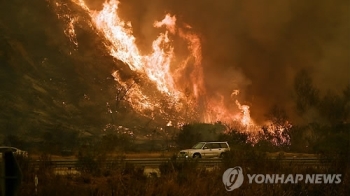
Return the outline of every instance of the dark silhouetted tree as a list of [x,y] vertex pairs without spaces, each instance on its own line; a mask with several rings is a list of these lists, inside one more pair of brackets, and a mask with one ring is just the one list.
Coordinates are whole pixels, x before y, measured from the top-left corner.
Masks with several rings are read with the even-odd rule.
[[[319,107],[319,111],[321,115],[329,121],[333,125],[342,123],[346,121],[348,114],[348,109],[346,97],[343,98],[337,94],[331,91],[328,91],[324,97],[320,100]],[[346,94],[346,90],[345,93],[343,94]]]
[[313,106],[317,105],[319,100],[319,90],[313,86],[313,82],[312,79],[309,74],[306,70],[300,70],[296,75],[294,79],[294,90],[296,94],[296,107],[299,114],[303,114],[306,110]]
[[189,148],[193,146],[196,143],[202,140],[202,136],[200,132],[196,129],[194,128],[196,127],[190,124],[187,124],[183,126],[180,131],[177,135],[176,137],[176,141],[179,147],[182,148]]

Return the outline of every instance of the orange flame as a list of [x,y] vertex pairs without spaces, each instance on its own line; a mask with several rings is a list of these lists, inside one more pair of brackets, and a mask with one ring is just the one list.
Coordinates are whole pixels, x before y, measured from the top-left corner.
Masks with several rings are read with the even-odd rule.
[[[208,97],[206,92],[203,73],[201,41],[199,36],[193,32],[191,26],[184,24],[181,28],[177,26],[176,17],[168,14],[160,21],[155,21],[153,25],[156,28],[165,28],[165,32],[160,34],[152,44],[152,52],[146,55],[142,54],[135,42],[136,38],[133,35],[132,26],[130,22],[126,22],[121,19],[118,14],[118,8],[119,2],[116,0],[112,0],[105,2],[101,11],[90,10],[83,0],[72,0],[90,15],[92,22],[99,34],[104,36],[106,42],[105,44],[112,56],[128,65],[132,71],[140,75],[144,83],[148,84],[146,80],[152,81],[159,93],[151,93],[148,85],[133,81],[123,81],[117,71],[112,74],[117,82],[125,88],[130,88],[128,96],[128,101],[133,108],[141,114],[148,112],[148,116],[152,116],[156,113],[169,117],[167,123],[176,116],[178,121],[183,121],[188,122],[192,120],[197,120],[208,122],[221,121],[227,123],[239,121],[243,126],[247,127],[254,124],[250,117],[249,106],[245,105],[241,105],[236,99],[229,109],[225,103],[224,96],[218,95],[219,98]],[[183,58],[175,55],[172,38],[179,38],[187,44],[188,55]],[[237,95],[240,91],[234,91],[231,95]],[[165,106],[160,100],[166,100]],[[236,113],[231,109],[235,106]]]
[[174,16],[171,17],[168,13],[162,21],[158,21],[154,22],[154,27],[159,27],[157,28],[164,26],[166,26],[169,31],[173,34],[175,34],[176,29],[175,25],[176,21],[176,17]]

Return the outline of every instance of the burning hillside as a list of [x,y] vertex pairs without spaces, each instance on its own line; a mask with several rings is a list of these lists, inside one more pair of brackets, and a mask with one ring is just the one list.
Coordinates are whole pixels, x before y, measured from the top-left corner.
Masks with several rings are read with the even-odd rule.
[[[150,53],[146,53],[139,49],[136,43],[136,39],[133,34],[133,29],[131,23],[122,19],[119,15],[118,10],[120,2],[114,0],[108,1],[103,4],[102,10],[93,10],[88,7],[83,0],[72,1],[80,6],[83,11],[90,16],[82,19],[81,15],[71,12],[67,9],[62,9],[66,4],[59,1],[52,2],[56,7],[58,17],[65,15],[67,19],[67,34],[74,45],[78,46],[79,44],[76,40],[74,30],[74,24],[83,23],[91,24],[95,30],[96,34],[104,38],[104,44],[112,57],[125,63],[133,73],[133,77],[123,77],[124,73],[120,70],[111,71],[113,76],[118,83],[128,92],[125,96],[125,100],[130,104],[135,111],[145,116],[155,119],[180,123],[186,123],[194,121],[211,122],[221,121],[229,124],[235,122],[239,122],[246,127],[254,124],[250,117],[249,106],[241,104],[237,97],[240,89],[231,89],[231,93],[229,97],[219,94],[208,96],[206,87],[202,64],[202,53],[200,33],[196,31],[188,24],[178,22],[176,16],[169,13],[165,14],[164,18],[154,21],[153,28],[160,29],[160,32],[151,45]],[[179,45],[179,49],[174,47]]]
[[[119,0],[51,0],[20,3],[16,0],[12,2],[1,1],[0,37],[1,83],[0,100],[2,111],[0,120],[4,130],[16,130],[32,134],[32,130],[58,130],[62,129],[92,132],[104,130],[107,126],[116,127],[122,126],[137,130],[160,129],[165,126],[176,126],[196,122],[212,123],[218,122],[252,136],[252,140],[271,134],[279,138],[275,143],[289,143],[289,137],[284,131],[291,129],[292,124],[314,122],[339,123],[347,120],[347,91],[340,95],[348,82],[349,46],[344,40],[348,40],[348,13],[341,0],[337,0],[338,4],[330,5],[324,0],[317,3],[299,3],[288,0],[271,3],[236,1],[193,1],[185,3],[175,0],[164,1],[160,0]],[[337,67],[330,70],[330,64]],[[320,10],[309,9],[315,6]]]

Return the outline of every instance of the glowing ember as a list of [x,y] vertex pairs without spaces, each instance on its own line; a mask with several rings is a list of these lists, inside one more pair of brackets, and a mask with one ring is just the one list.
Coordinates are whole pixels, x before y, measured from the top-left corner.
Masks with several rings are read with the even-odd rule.
[[172,121],[169,121],[166,126],[173,126],[172,123]]
[[76,23],[77,19],[76,17],[73,17],[66,13],[65,13],[64,9],[67,5],[64,4],[60,2],[57,2],[53,4],[55,10],[57,14],[57,17],[62,20],[65,21],[66,25],[66,29],[64,31],[65,35],[69,38],[70,42],[74,44],[74,48],[77,49],[78,47],[78,43],[75,32],[74,25]]

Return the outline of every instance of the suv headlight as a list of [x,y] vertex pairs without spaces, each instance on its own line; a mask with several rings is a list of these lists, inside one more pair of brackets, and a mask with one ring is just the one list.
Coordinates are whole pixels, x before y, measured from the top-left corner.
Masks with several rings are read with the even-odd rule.
[[192,157],[193,156],[193,152],[192,151],[188,151],[187,153],[188,157]]
[[186,157],[187,156],[187,152],[183,151],[180,151],[178,155],[178,157]]

